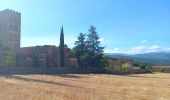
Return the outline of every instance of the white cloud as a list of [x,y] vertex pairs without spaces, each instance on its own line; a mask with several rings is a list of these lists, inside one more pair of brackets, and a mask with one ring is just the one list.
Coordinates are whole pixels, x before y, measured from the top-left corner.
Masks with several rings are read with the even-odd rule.
[[121,49],[119,48],[116,48],[112,49],[108,49],[104,51],[107,53],[123,53],[125,52]]
[[164,51],[164,48],[162,48],[158,46],[154,45],[156,46],[141,46],[135,47],[130,49],[127,53],[132,54],[146,53],[151,52],[160,52]]
[[109,42],[109,40],[107,40],[102,37],[99,39],[99,40],[102,46],[103,45],[104,46],[108,44]]
[[101,43],[104,42],[104,38],[100,38],[99,40]]
[[109,50],[111,52],[107,52],[108,50],[104,51],[107,53],[118,53],[133,54],[147,53],[152,52],[170,52],[170,48],[166,48],[155,45],[153,46],[142,46],[134,47],[128,50],[124,50],[115,48],[116,49]]
[[149,41],[147,40],[142,40],[142,44],[146,43],[147,42]]

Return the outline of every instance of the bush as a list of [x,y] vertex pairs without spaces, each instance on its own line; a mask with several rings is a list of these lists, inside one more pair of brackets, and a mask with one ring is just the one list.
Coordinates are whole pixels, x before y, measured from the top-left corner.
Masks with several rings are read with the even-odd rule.
[[127,70],[129,68],[125,66],[116,66],[115,69],[118,70]]
[[163,74],[166,70],[165,68],[161,68],[160,70]]
[[141,69],[146,69],[146,66],[145,65],[141,65],[140,68]]

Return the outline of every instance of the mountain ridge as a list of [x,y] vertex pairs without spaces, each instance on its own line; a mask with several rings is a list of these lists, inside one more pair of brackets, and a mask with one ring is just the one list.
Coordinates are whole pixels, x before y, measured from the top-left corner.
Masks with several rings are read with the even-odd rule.
[[170,53],[166,52],[151,52],[149,53],[135,54],[134,55],[117,53],[105,53],[105,55],[111,58],[121,58],[128,59],[136,61],[150,64],[155,65],[162,66],[166,66],[170,65]]

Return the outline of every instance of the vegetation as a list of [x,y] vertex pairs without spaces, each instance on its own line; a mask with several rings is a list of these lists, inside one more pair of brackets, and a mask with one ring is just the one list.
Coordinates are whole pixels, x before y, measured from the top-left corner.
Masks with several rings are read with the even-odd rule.
[[113,69],[120,70],[127,70],[128,68],[129,67],[122,65],[124,66],[115,66],[115,68]]
[[64,38],[63,25],[62,27],[60,37],[60,43],[59,47],[60,61],[60,66],[63,67],[65,66],[65,61],[64,56],[65,58],[64,54],[65,48],[64,42]]
[[[129,65],[128,67],[126,64],[127,59],[124,59],[120,58],[118,59],[114,59],[114,65],[111,64],[110,66],[109,64],[107,68],[109,69],[120,70],[125,70],[129,69]],[[110,60],[112,61],[111,57]]]
[[6,50],[3,56],[3,62],[2,60],[3,66],[8,67],[12,67],[16,66],[16,52],[14,52],[14,50],[9,49],[7,50]]
[[46,55],[46,66],[49,67],[49,54],[48,50],[49,48],[47,46]]
[[12,67],[16,66],[16,54],[15,50],[12,50],[12,49],[5,46],[1,43],[1,39],[0,41],[0,65],[4,67]]
[[140,67],[140,69],[146,69],[151,67],[153,65],[150,64],[138,62],[134,62],[133,65],[135,67]]
[[[79,67],[99,67],[101,68],[107,65],[107,60],[103,55],[103,51],[104,47],[101,46],[100,43],[98,34],[97,34],[95,26],[90,26],[89,31],[88,29],[88,34],[86,35],[87,34],[80,33],[78,37],[78,39],[79,40],[75,41],[75,45],[74,49],[76,54],[76,56],[78,60]],[[87,39],[86,37],[87,36]]]
[[82,67],[87,66],[86,59],[87,48],[86,47],[85,38],[86,34],[80,33],[78,37],[78,39],[79,40],[75,41],[75,45],[76,45],[74,49],[75,49],[74,52],[75,50],[75,54],[77,58],[78,63],[80,68],[84,68]]
[[170,53],[158,52],[154,52],[152,53],[137,54],[135,55],[119,54],[108,54],[110,53],[104,54],[111,58],[120,58],[131,59],[138,62],[141,62],[157,66],[169,66],[170,64]]
[[38,50],[39,49],[35,48],[35,52],[33,54],[33,66],[39,67],[38,54]]
[[166,70],[165,68],[161,68],[160,71],[161,72],[163,73],[167,71]]

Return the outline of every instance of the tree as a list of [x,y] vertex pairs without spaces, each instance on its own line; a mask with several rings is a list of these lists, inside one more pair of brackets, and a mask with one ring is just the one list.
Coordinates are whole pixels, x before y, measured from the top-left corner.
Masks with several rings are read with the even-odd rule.
[[3,61],[2,61],[4,66],[10,67],[14,67],[16,64],[16,52],[12,51],[14,50],[9,49],[7,51],[6,49],[4,56],[3,57]]
[[59,47],[60,57],[60,63],[61,67],[64,67],[65,65],[64,61],[65,62],[64,56],[65,58],[64,53],[64,46],[65,48],[64,43],[64,38],[63,25],[62,27],[60,37],[60,43]]
[[35,67],[39,67],[38,52],[38,47],[36,47],[34,52],[33,53],[33,66]]
[[103,51],[104,47],[100,46],[99,36],[98,35],[96,31],[96,28],[94,26],[90,26],[90,29],[88,30],[87,39],[86,38],[86,34],[80,33],[78,37],[78,39],[79,40],[75,41],[75,46],[74,48],[75,52],[78,62],[79,66],[82,67],[103,67],[107,65],[108,61],[108,59],[107,58],[103,56]]
[[76,55],[79,66],[79,67],[83,67],[87,65],[86,64],[85,62],[86,62],[84,58],[86,57],[84,57],[85,55],[87,50],[86,49],[85,38],[86,34],[80,33],[78,37],[78,39],[79,40],[75,41],[75,49],[74,47],[75,51],[75,55]]
[[2,43],[1,38],[0,41],[0,66],[7,67],[12,67],[16,66],[16,51],[11,48],[10,48],[6,46]]
[[49,49],[47,45],[46,52],[46,66],[49,67]]
[[103,57],[103,51],[104,47],[100,46],[99,36],[98,35],[96,31],[96,28],[94,26],[90,26],[90,29],[87,31],[89,32],[87,36],[87,42],[86,40],[88,52],[88,66],[95,67],[103,67],[103,65],[104,65],[102,61]]

